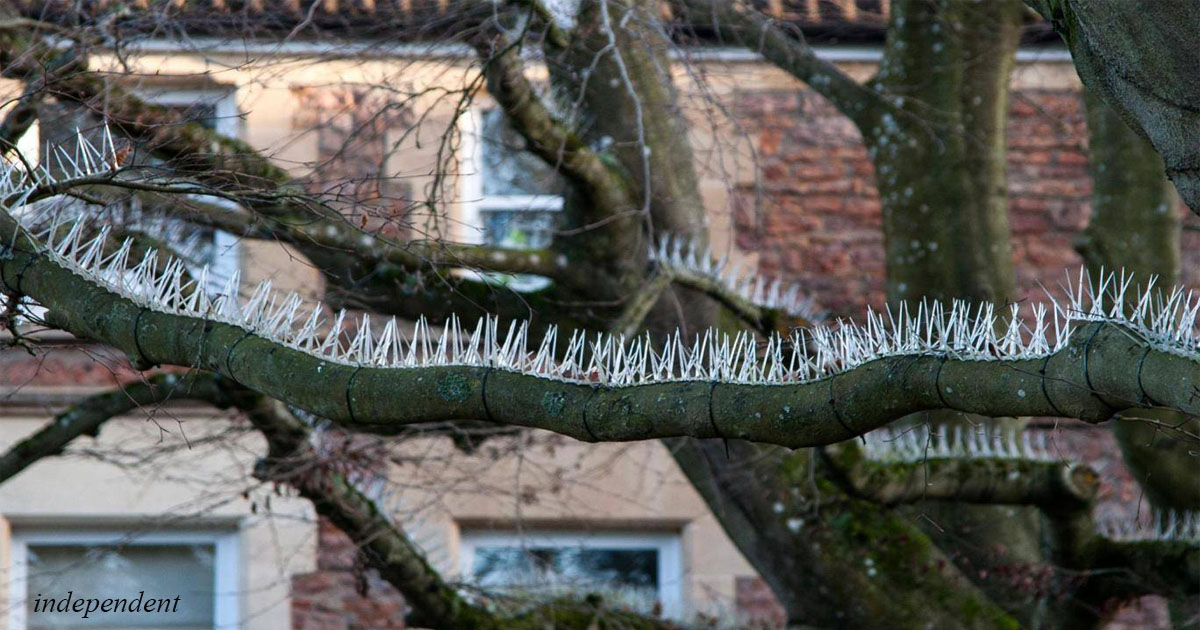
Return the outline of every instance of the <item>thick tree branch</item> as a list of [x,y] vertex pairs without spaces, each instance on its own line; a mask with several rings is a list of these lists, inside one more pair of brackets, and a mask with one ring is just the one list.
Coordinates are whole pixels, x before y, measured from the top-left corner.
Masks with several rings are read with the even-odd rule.
[[1099,479],[1095,472],[1085,465],[1011,458],[931,457],[918,462],[885,463],[867,459],[856,444],[849,442],[824,448],[825,460],[840,474],[855,495],[886,505],[910,503],[926,500],[1008,505],[1033,505],[1052,513],[1086,510],[1096,495]]
[[1116,0],[1025,0],[1052,23],[1069,48],[1078,74],[1088,88],[1101,94],[1132,128],[1145,135],[1163,160],[1167,175],[1174,183],[1183,201],[1196,213],[1200,213],[1200,152],[1197,131],[1200,126],[1200,83],[1191,70],[1200,62],[1191,36],[1200,26],[1200,4],[1186,0],[1131,3]]
[[441,628],[486,629],[497,628],[540,628],[542,622],[554,621],[562,628],[666,628],[670,625],[657,619],[606,610],[580,602],[553,602],[518,619],[503,619],[465,601],[427,562],[411,540],[329,462],[322,463],[310,444],[308,427],[289,412],[283,404],[205,372],[185,375],[161,374],[86,399],[63,412],[36,433],[16,444],[0,457],[0,484],[41,459],[60,454],[65,446],[82,435],[96,436],[104,422],[141,407],[186,399],[204,401],[223,408],[236,405],[268,440],[270,455],[259,464],[257,474],[264,481],[289,483],[314,504],[318,512],[336,524],[359,545],[371,566],[380,571],[382,577],[403,593],[408,604],[415,609],[414,624]]
[[[331,229],[325,222],[308,222],[235,212],[227,208],[188,199],[180,200],[177,195],[168,201],[158,193],[139,195],[144,207],[152,208],[170,206],[169,216],[180,218],[194,224],[221,230],[241,237],[282,242],[302,247],[312,245],[334,252],[344,252],[363,262],[376,265],[385,263],[411,270],[426,268],[460,268],[501,273],[532,274],[553,278],[560,277],[568,266],[567,256],[548,250],[515,250],[498,247],[427,240],[394,242],[386,237],[368,232]],[[136,188],[121,182],[113,182],[115,187]]]
[[663,267],[660,273],[668,277],[675,283],[702,293],[719,302],[751,328],[765,335],[785,331],[791,328],[813,326],[819,324],[814,318],[781,308],[774,308],[760,304],[733,290],[711,275],[683,266]]
[[[564,275],[566,257],[546,251],[519,252],[483,246],[430,242],[395,242],[352,226],[342,215],[293,189],[290,175],[242,141],[224,136],[197,123],[182,121],[177,111],[146,102],[128,89],[93,72],[61,60],[62,53],[48,48],[40,65],[29,60],[8,65],[5,72],[28,81],[30,91],[17,107],[47,93],[78,103],[104,119],[143,148],[170,162],[171,171],[196,178],[200,194],[215,194],[236,200],[263,220],[253,222],[233,212],[205,211],[198,203],[189,217],[205,225],[261,238],[278,239],[300,246],[315,246],[351,256],[372,266],[384,262],[411,270],[427,267],[459,267],[504,273],[528,273],[554,278]],[[42,49],[22,37],[0,38],[0,62],[11,62]],[[33,120],[23,115],[17,121],[27,126]],[[137,189],[151,190],[153,186],[146,182]],[[119,183],[125,187],[134,187],[134,183]],[[51,75],[46,67],[58,68]]]
[[409,620],[410,625],[469,630],[501,629],[530,630],[551,627],[567,630],[665,629],[676,627],[668,622],[635,614],[609,610],[581,601],[556,601],[537,606],[517,617],[502,617],[467,601],[431,566],[408,536],[398,527],[334,465],[322,463],[313,448],[307,427],[290,413],[283,404],[265,397],[259,397],[255,403],[245,408],[251,421],[269,441],[269,454],[259,465],[256,474],[261,480],[287,483],[312,502],[318,513],[331,521],[354,541],[371,566],[402,593],[413,612]]
[[662,295],[672,279],[671,275],[666,273],[658,273],[647,280],[627,301],[624,309],[611,328],[614,333],[629,338],[635,336],[641,328],[646,317]]
[[502,35],[478,37],[474,43],[482,60],[488,91],[501,107],[511,124],[528,141],[528,149],[561,173],[591,202],[591,206],[606,217],[635,208],[625,179],[548,109],[532,83],[525,75],[518,47]]
[[1161,541],[1155,540],[1133,541],[1115,541],[1093,535],[1079,553],[1078,563],[1086,567],[1094,584],[1088,585],[1110,598],[1127,599],[1132,593],[1157,594],[1169,597],[1191,597],[1200,591],[1200,545],[1195,541]]
[[303,497],[311,501],[319,514],[329,519],[353,540],[371,565],[380,571],[382,577],[401,591],[407,602],[419,615],[419,625],[443,628],[500,628],[499,620],[484,610],[468,603],[431,567],[417,548],[377,507],[329,463],[322,464],[311,446],[308,428],[291,414],[281,402],[258,396],[245,410],[250,420],[268,441],[269,454],[257,467],[256,476],[265,481],[282,482],[295,487]]

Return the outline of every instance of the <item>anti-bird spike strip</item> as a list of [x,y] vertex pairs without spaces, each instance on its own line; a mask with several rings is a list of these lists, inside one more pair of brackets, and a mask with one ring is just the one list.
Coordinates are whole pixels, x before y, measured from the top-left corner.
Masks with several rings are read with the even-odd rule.
[[[64,328],[111,343],[148,363],[178,363],[217,371],[289,403],[344,424],[384,432],[409,422],[462,418],[489,419],[556,430],[583,439],[643,439],[673,435],[739,437],[792,446],[830,443],[879,426],[892,417],[939,406],[988,415],[1071,415],[1091,420],[1108,419],[1114,404],[1158,404],[1197,414],[1200,404],[1187,392],[1200,385],[1200,340],[1196,328],[1200,296],[1178,287],[1164,296],[1148,285],[1133,297],[1131,276],[1121,273],[1066,282],[1067,298],[1030,308],[1026,319],[1016,305],[923,302],[914,309],[868,313],[862,325],[845,320],[770,338],[762,348],[753,334],[709,331],[688,340],[677,334],[657,345],[647,336],[632,339],[575,331],[560,344],[560,332],[551,328],[532,348],[528,324],[483,318],[472,328],[451,317],[439,331],[419,320],[410,340],[394,318],[375,333],[369,316],[330,315],[322,305],[273,291],[268,281],[244,293],[235,275],[219,293],[207,292],[205,271],[194,277],[178,259],[160,263],[154,251],[133,265],[128,241],[106,254],[107,228],[90,235],[81,217],[44,216],[54,205],[24,215],[35,234],[20,228],[10,214],[0,214],[0,234],[11,247],[0,262],[0,277],[9,290],[27,294],[64,318]],[[27,202],[35,188],[54,179],[45,168],[30,178],[10,170],[0,181],[9,208]],[[63,159],[79,168],[66,178],[112,169],[101,150],[81,138],[76,155]]]
[[1153,510],[1148,518],[1113,518],[1102,520],[1097,523],[1097,532],[1105,538],[1118,542],[1138,542],[1142,541],[1200,543],[1200,511]]
[[769,280],[744,268],[741,263],[730,263],[728,257],[717,258],[710,248],[701,249],[696,241],[677,236],[668,235],[660,240],[657,247],[649,247],[649,260],[670,270],[685,270],[704,277],[731,293],[760,308],[779,311],[807,322],[819,322],[825,320],[825,314],[819,310],[813,301],[804,295],[798,285],[786,285],[780,279]]
[[1049,462],[1059,460],[1049,451],[1046,433],[1042,431],[1020,430],[1001,430],[993,433],[982,427],[966,427],[955,425],[932,429],[926,426],[914,427],[908,430],[896,430],[885,427],[865,434],[863,448],[865,456],[872,460],[883,462],[914,463],[936,458],[971,459],[1014,459]]
[[[620,386],[679,381],[712,381],[747,384],[805,383],[848,370],[883,357],[918,354],[981,361],[1039,358],[1063,348],[1080,320],[1118,322],[1132,328],[1160,350],[1193,358],[1200,357],[1194,323],[1200,308],[1200,296],[1177,287],[1163,300],[1146,291],[1138,297],[1133,315],[1126,316],[1121,307],[1132,283],[1128,275],[1106,274],[1097,285],[1081,273],[1078,285],[1068,285],[1068,299],[1049,310],[1035,306],[1032,323],[1027,323],[1014,303],[1002,317],[994,305],[923,303],[913,313],[906,308],[882,313],[868,312],[864,326],[840,321],[834,326],[813,327],[784,338],[770,337],[761,353],[758,338],[746,331],[732,336],[711,329],[689,341],[673,334],[659,350],[648,336],[632,338],[574,331],[560,354],[557,331],[552,327],[535,349],[530,347],[528,322],[510,322],[506,327],[495,318],[482,318],[469,330],[454,316],[439,330],[421,319],[409,340],[393,317],[376,333],[367,313],[351,323],[345,310],[329,318],[320,302],[308,302],[295,292],[285,296],[273,290],[269,279],[244,293],[236,274],[217,295],[210,295],[177,258],[160,265],[156,251],[129,267],[129,239],[113,253],[103,255],[108,227],[86,237],[87,220],[70,216],[68,230],[57,220],[45,221],[38,237],[58,263],[151,310],[225,322],[280,344],[344,365],[387,368],[446,366],[486,366],[568,382]],[[789,344],[807,352],[785,352]]]

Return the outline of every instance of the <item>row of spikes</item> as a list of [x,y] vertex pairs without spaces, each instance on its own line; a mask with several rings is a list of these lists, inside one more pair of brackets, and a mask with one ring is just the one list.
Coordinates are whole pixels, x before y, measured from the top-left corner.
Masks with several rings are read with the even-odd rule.
[[1197,357],[1195,322],[1200,300],[1179,290],[1162,299],[1139,298],[1134,318],[1106,301],[1122,303],[1132,281],[1126,276],[1108,275],[1097,285],[1080,275],[1082,290],[1073,290],[1051,310],[1041,305],[1032,308],[1033,320],[1024,320],[1014,304],[1002,318],[993,305],[922,303],[913,313],[906,309],[868,314],[865,325],[844,322],[795,331],[789,338],[772,337],[763,345],[749,332],[733,336],[710,330],[688,342],[677,334],[658,347],[648,336],[631,339],[600,334],[590,338],[577,331],[568,339],[565,352],[558,352],[558,331],[551,328],[536,348],[530,348],[528,323],[511,322],[506,329],[495,319],[485,317],[471,330],[453,317],[438,334],[425,321],[418,321],[410,341],[394,317],[376,334],[368,314],[353,322],[344,310],[330,317],[322,304],[307,302],[295,293],[284,296],[272,290],[267,280],[243,298],[236,275],[217,294],[207,292],[205,270],[195,279],[177,258],[161,265],[153,251],[135,265],[129,261],[130,243],[106,255],[107,228],[87,239],[84,221],[75,220],[69,230],[50,220],[41,236],[56,261],[147,308],[164,312],[206,318],[235,325],[278,343],[338,363],[377,367],[418,367],[430,365],[484,365],[563,380],[620,385],[679,380],[697,380],[748,383],[794,383],[815,380],[885,356],[923,354],[973,360],[1022,359],[1044,356],[1066,344],[1075,322],[1100,317],[1130,326],[1164,349]]
[[659,240],[658,245],[649,247],[649,260],[667,269],[683,269],[705,276],[722,288],[761,308],[780,311],[808,322],[821,322],[826,317],[810,298],[806,297],[799,286],[786,284],[781,279],[767,280],[740,261],[731,263],[727,255],[717,258],[711,248],[701,248],[695,240],[679,236],[669,235]]
[[1113,541],[1124,542],[1147,541],[1200,543],[1200,512],[1171,510],[1153,510],[1149,519],[1137,518],[1113,518],[1103,520],[1097,523],[1097,531],[1100,535]]
[[[65,217],[48,204],[22,218],[39,229],[50,255],[64,266],[145,307],[164,312],[211,319],[239,326],[280,344],[339,363],[380,367],[417,367],[427,365],[485,365],[557,379],[622,385],[675,380],[706,380],[747,383],[791,383],[815,380],[885,356],[923,354],[973,360],[1020,359],[1044,356],[1066,344],[1075,322],[1102,319],[1126,325],[1159,349],[1199,358],[1196,326],[1200,297],[1179,287],[1165,296],[1146,287],[1126,310],[1133,284],[1131,275],[1103,274],[1095,284],[1082,270],[1077,284],[1067,281],[1065,299],[1050,298],[1053,307],[1033,306],[1031,320],[1021,318],[1018,304],[1005,309],[986,304],[923,302],[916,307],[868,313],[864,326],[848,321],[796,331],[787,339],[772,337],[763,348],[749,332],[732,337],[711,330],[688,342],[676,334],[659,347],[646,337],[631,339],[598,334],[592,341],[577,331],[570,337],[565,354],[557,351],[558,330],[550,329],[536,349],[530,350],[528,324],[512,322],[505,331],[495,319],[484,318],[468,333],[457,319],[450,319],[440,335],[420,320],[410,341],[393,318],[375,335],[368,314],[351,323],[344,311],[331,317],[320,303],[308,303],[296,293],[283,297],[264,282],[243,298],[239,278],[231,277],[222,290],[210,294],[206,268],[197,275],[176,258],[160,265],[155,251],[131,265],[129,241],[111,254],[104,254],[108,230],[90,234],[83,216]],[[76,156],[66,158],[78,171],[67,176],[84,175],[87,168],[103,169],[112,164],[95,145],[80,137]],[[673,245],[664,257],[682,260],[697,257]],[[111,138],[101,146],[111,148]]]
[[978,459],[1016,459],[1038,461],[1054,461],[1059,459],[1050,452],[1046,431],[1004,430],[992,432],[984,428],[956,426],[933,429],[927,426],[920,426],[905,430],[897,430],[886,427],[869,432],[863,436],[863,452],[868,459],[884,462],[917,463],[931,458]]
[[129,233],[143,234],[170,247],[171,252],[198,271],[210,257],[211,241],[206,237],[209,233],[185,221],[156,212],[147,212],[136,198],[131,198],[128,203],[115,204],[94,210],[81,200],[67,197],[56,197],[39,201],[14,210],[13,215],[32,232],[43,233],[61,228],[65,224],[85,220],[92,224],[100,224]]
[[[0,171],[0,199],[4,199],[8,208],[20,207],[38,187],[49,186],[67,179],[105,174],[115,174],[120,167],[120,158],[110,131],[107,126],[101,131],[99,141],[94,143],[78,130],[69,150],[65,144],[53,147],[47,142],[42,154],[48,157],[35,166],[19,160],[6,163]],[[55,169],[63,174],[55,175]]]

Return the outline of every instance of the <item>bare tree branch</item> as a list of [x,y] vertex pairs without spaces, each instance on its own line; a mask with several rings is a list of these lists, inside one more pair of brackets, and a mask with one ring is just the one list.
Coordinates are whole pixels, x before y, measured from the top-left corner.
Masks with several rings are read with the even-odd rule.
[[529,143],[529,150],[557,169],[586,196],[598,213],[607,216],[632,209],[633,205],[626,181],[563,122],[550,111],[525,74],[517,45],[502,35],[479,37],[474,43],[482,60],[489,92],[501,106],[512,125]]
[[862,128],[872,124],[879,113],[894,108],[884,95],[856,81],[829,62],[822,59],[808,46],[798,28],[789,29],[766,16],[742,0],[682,0],[691,23],[710,24],[721,36],[760,54],[769,61],[805,83],[828,100],[839,110]]
[[163,403],[169,400],[202,400],[226,407],[232,402],[223,395],[218,378],[205,374],[161,374],[147,377],[142,381],[127,384],[114,391],[92,396],[59,414],[38,431],[14,445],[0,457],[0,484],[43,458],[60,454],[69,443],[81,436],[97,437],[102,424],[112,418],[142,407]]
[[251,421],[267,438],[270,449],[268,456],[260,462],[256,475],[265,481],[282,482],[292,486],[313,503],[318,513],[334,523],[356,543],[370,565],[403,594],[414,612],[409,620],[411,625],[472,630],[494,629],[532,629],[550,626],[567,629],[646,629],[676,627],[668,622],[630,613],[607,610],[589,603],[561,601],[538,607],[517,617],[502,617],[467,601],[430,565],[421,552],[402,530],[334,466],[322,465],[312,446],[307,427],[278,402],[261,396],[258,401],[246,410]]
[[648,314],[672,280],[671,275],[664,273],[658,273],[645,282],[627,301],[624,309],[611,328],[617,334],[624,337],[631,337],[637,334]]
[[222,407],[235,406],[245,412],[255,427],[267,438],[270,452],[256,470],[261,480],[291,484],[324,515],[355,541],[370,563],[390,583],[399,589],[416,612],[412,622],[433,627],[480,629],[487,628],[533,628],[550,618],[565,628],[666,628],[660,620],[605,609],[580,602],[556,602],[519,619],[504,619],[465,601],[455,588],[446,583],[407,536],[336,468],[320,461],[311,444],[309,428],[290,413],[282,403],[254,393],[212,374],[197,373],[185,375],[162,374],[87,398],[58,415],[43,428],[0,455],[0,484],[43,458],[57,455],[73,440],[84,435],[95,437],[106,421],[139,408],[184,399],[203,401]]
[[1050,462],[1011,458],[929,457],[918,462],[884,463],[868,459],[854,442],[823,448],[826,461],[842,476],[854,494],[885,505],[919,502],[924,500],[961,502],[981,504],[1032,505],[1053,513],[1088,509],[1099,488],[1099,479],[1095,471],[1085,465],[1068,462]]
[[[152,207],[171,206],[171,215],[198,225],[218,229],[241,237],[282,242],[299,246],[314,245],[333,252],[344,252],[361,261],[373,264],[385,263],[414,270],[430,267],[441,268],[461,268],[502,273],[533,274],[555,279],[564,274],[568,266],[566,255],[549,250],[518,250],[489,246],[427,240],[411,240],[396,242],[377,234],[328,229],[324,222],[307,222],[267,216],[248,215],[231,211],[227,208],[188,199],[181,202],[176,197],[168,200],[161,196],[166,190],[155,185],[154,191],[160,195],[145,195],[138,197]],[[146,191],[146,186],[114,181],[111,186]]]

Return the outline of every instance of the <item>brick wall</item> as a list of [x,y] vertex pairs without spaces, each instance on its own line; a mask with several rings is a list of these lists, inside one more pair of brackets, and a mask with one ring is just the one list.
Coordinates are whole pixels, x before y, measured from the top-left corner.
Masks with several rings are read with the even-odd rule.
[[[735,108],[744,129],[756,142],[760,180],[737,191],[735,222],[736,243],[742,250],[759,252],[759,272],[801,284],[821,306],[838,315],[860,315],[868,305],[877,308],[884,304],[884,262],[881,209],[870,161],[857,129],[822,98],[807,89],[765,92],[748,90],[737,97]],[[1082,261],[1072,247],[1090,215],[1091,182],[1088,167],[1086,122],[1081,97],[1071,90],[1039,90],[1014,93],[1008,124],[1008,189],[1014,263],[1018,288],[1024,298],[1041,299],[1040,283],[1053,289],[1064,279],[1064,270],[1077,271]],[[1103,428],[1065,422],[1057,424],[1053,439],[1064,452],[1075,453],[1106,472],[1097,512],[1102,516],[1133,518],[1140,492],[1121,461],[1112,435]],[[762,625],[782,619],[783,612],[764,583],[758,577],[737,579],[736,605],[743,618]],[[1149,597],[1121,611],[1109,628],[1167,628],[1162,600]],[[1185,228],[1182,239],[1183,283],[1200,287],[1200,221],[1181,205]]]
[[[760,252],[759,267],[764,275],[787,278],[806,288],[819,304],[836,314],[859,315],[867,305],[878,307],[884,303],[884,261],[880,206],[872,166],[856,128],[823,99],[807,89],[766,92],[749,90],[738,96],[734,107],[746,132],[757,142],[760,180],[757,187],[748,184],[737,191],[735,222],[737,245],[744,250]],[[1009,119],[1008,187],[1017,283],[1024,297],[1040,297],[1038,282],[1055,288],[1066,269],[1077,270],[1082,261],[1072,248],[1090,213],[1091,182],[1087,164],[1086,124],[1080,95],[1071,91],[1037,90],[1015,93]],[[1183,207],[1179,209],[1188,227],[1183,239],[1185,282],[1200,286],[1200,222]]]
[[405,606],[403,598],[396,589],[381,579],[376,571],[364,569],[358,557],[356,546],[340,530],[322,518],[318,525],[318,549],[317,568],[315,572],[292,576],[292,630],[403,630]]
[[857,313],[868,304],[883,305],[884,258],[881,209],[874,183],[874,171],[856,128],[825,100],[807,90],[772,92],[745,92],[735,100],[735,108],[748,135],[757,136],[759,196],[751,186],[736,192],[735,239],[741,250],[759,252],[760,270],[764,275],[787,278],[806,288],[827,309],[834,313]]

